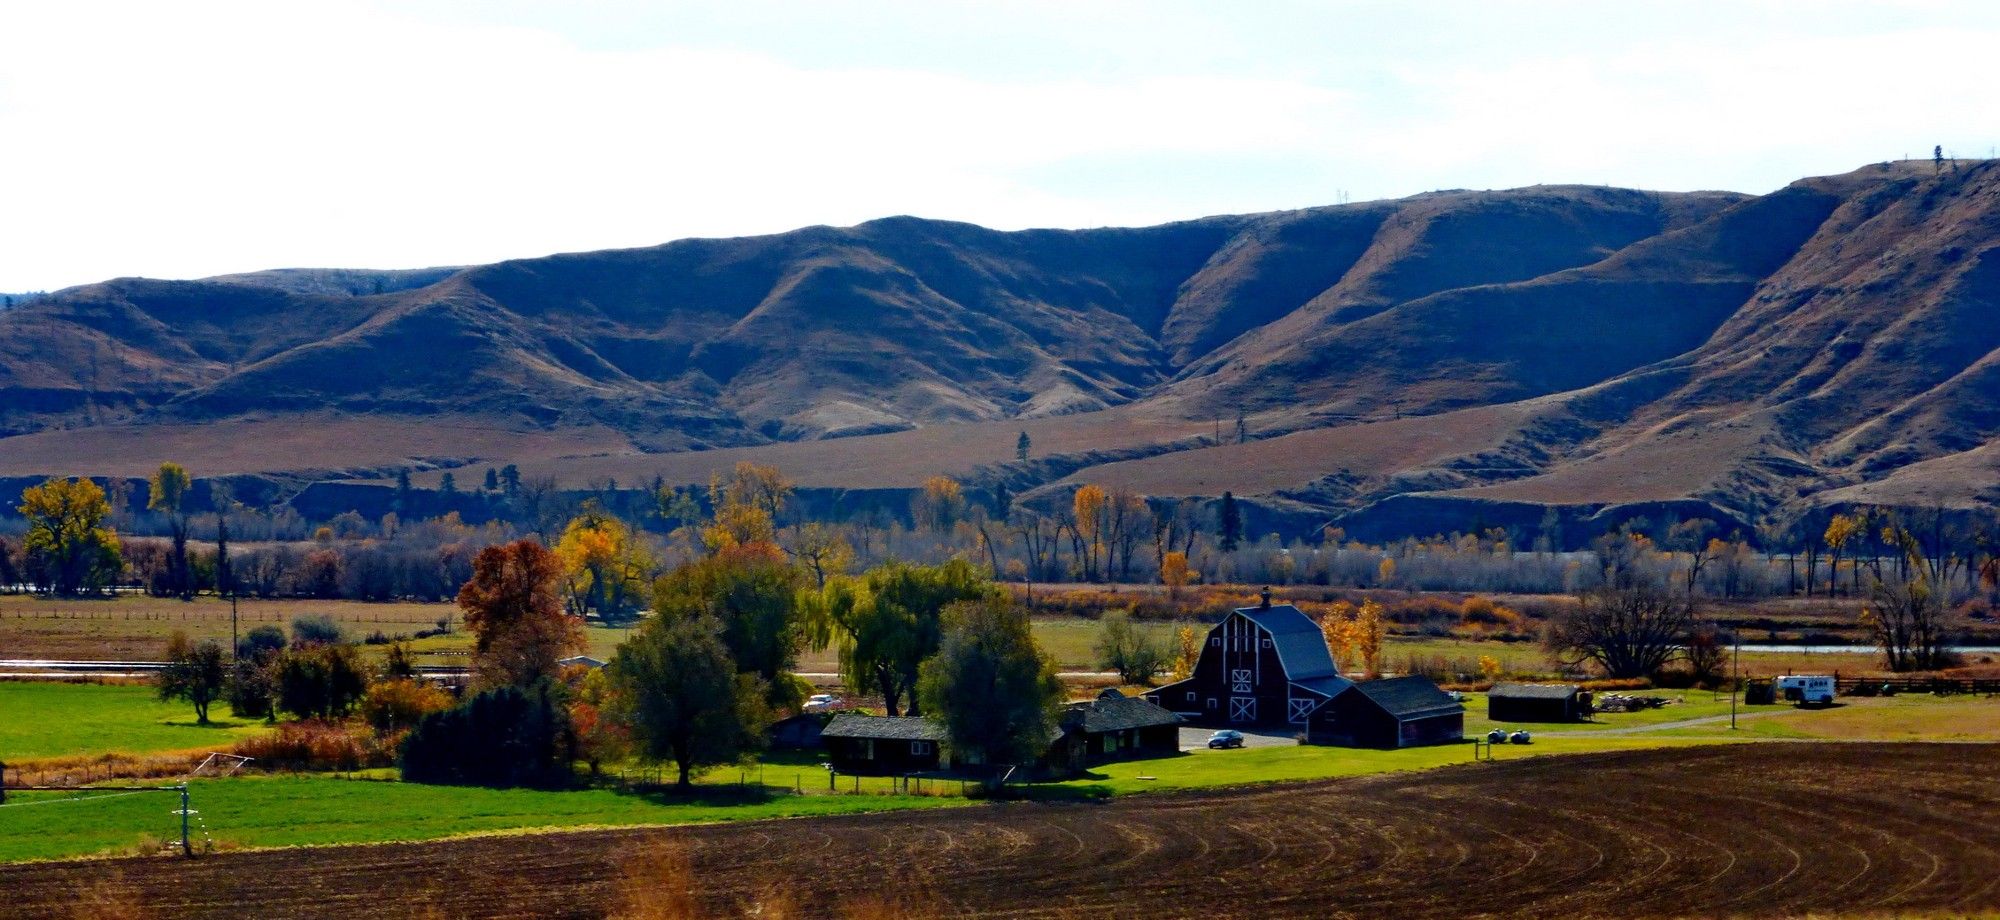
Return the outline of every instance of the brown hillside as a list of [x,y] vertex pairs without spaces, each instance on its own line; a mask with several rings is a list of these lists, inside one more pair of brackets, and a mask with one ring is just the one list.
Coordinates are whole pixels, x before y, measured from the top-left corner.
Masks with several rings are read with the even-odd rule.
[[[183,283],[127,279],[62,291],[0,316],[0,475],[130,472],[171,457],[205,472],[280,473],[296,480],[511,462],[579,484],[604,478],[697,481],[741,458],[776,463],[813,488],[911,488],[935,472],[1029,491],[1101,480],[1156,495],[1212,496],[1227,489],[1321,518],[1357,516],[1392,532],[1399,509],[1422,506],[1426,533],[1453,515],[1682,502],[1747,521],[1824,502],[1923,498],[1992,504],[1990,449],[2000,433],[2000,166],[1898,163],[1798,183],[1770,195],[1670,194],[1571,186],[1468,192],[1131,229],[1005,232],[906,217],[791,233],[408,272],[285,270]],[[1013,460],[1012,440],[1026,429],[1035,443],[1028,463]],[[1252,443],[1232,443],[1239,412]]]

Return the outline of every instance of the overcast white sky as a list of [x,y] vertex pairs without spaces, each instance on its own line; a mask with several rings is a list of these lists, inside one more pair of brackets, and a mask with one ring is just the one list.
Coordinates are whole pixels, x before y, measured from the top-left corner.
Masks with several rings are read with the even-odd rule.
[[188,277],[283,266],[417,267],[839,224],[904,213],[1003,227],[1124,225],[1404,195],[1439,188],[1500,188],[1547,182],[1766,192],[1797,178],[1944,147],[1963,156],[1987,156],[2000,139],[1995,96],[2000,3],[1560,3],[942,2],[586,2],[105,2],[0,0],[0,291],[51,289],[123,275]]

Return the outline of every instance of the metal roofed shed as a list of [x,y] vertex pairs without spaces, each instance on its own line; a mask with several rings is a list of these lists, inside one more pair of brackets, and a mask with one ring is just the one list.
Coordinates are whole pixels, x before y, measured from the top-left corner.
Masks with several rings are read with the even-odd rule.
[[1588,720],[1592,709],[1591,695],[1575,684],[1528,684],[1503,682],[1495,684],[1488,692],[1488,718],[1500,722],[1572,722]]

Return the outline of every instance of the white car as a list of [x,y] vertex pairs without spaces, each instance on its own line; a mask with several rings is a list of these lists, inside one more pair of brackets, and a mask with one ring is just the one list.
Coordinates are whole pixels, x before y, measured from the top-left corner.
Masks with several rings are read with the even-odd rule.
[[814,694],[807,699],[802,708],[806,711],[816,711],[831,708],[839,702],[838,698],[831,694]]

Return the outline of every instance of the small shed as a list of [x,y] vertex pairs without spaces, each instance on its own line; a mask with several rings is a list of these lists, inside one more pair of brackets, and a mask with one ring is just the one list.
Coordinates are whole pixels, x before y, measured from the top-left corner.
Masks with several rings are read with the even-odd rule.
[[1052,770],[1078,770],[1093,764],[1122,759],[1168,756],[1179,753],[1179,727],[1183,720],[1174,713],[1146,699],[1126,696],[1114,688],[1105,690],[1091,701],[1071,703],[1062,716],[1058,736],[1044,760]]
[[1360,747],[1393,748],[1458,742],[1463,739],[1464,707],[1427,677],[1413,675],[1355,683],[1314,714],[1307,733],[1310,742]]
[[834,717],[821,731],[820,738],[835,769],[849,774],[901,774],[938,770],[941,764],[940,747],[946,736],[942,725],[921,717],[889,717],[842,713]]
[[1571,722],[1587,720],[1591,712],[1591,696],[1576,685],[1555,685],[1508,683],[1494,684],[1488,694],[1488,715],[1491,720],[1502,722]]

